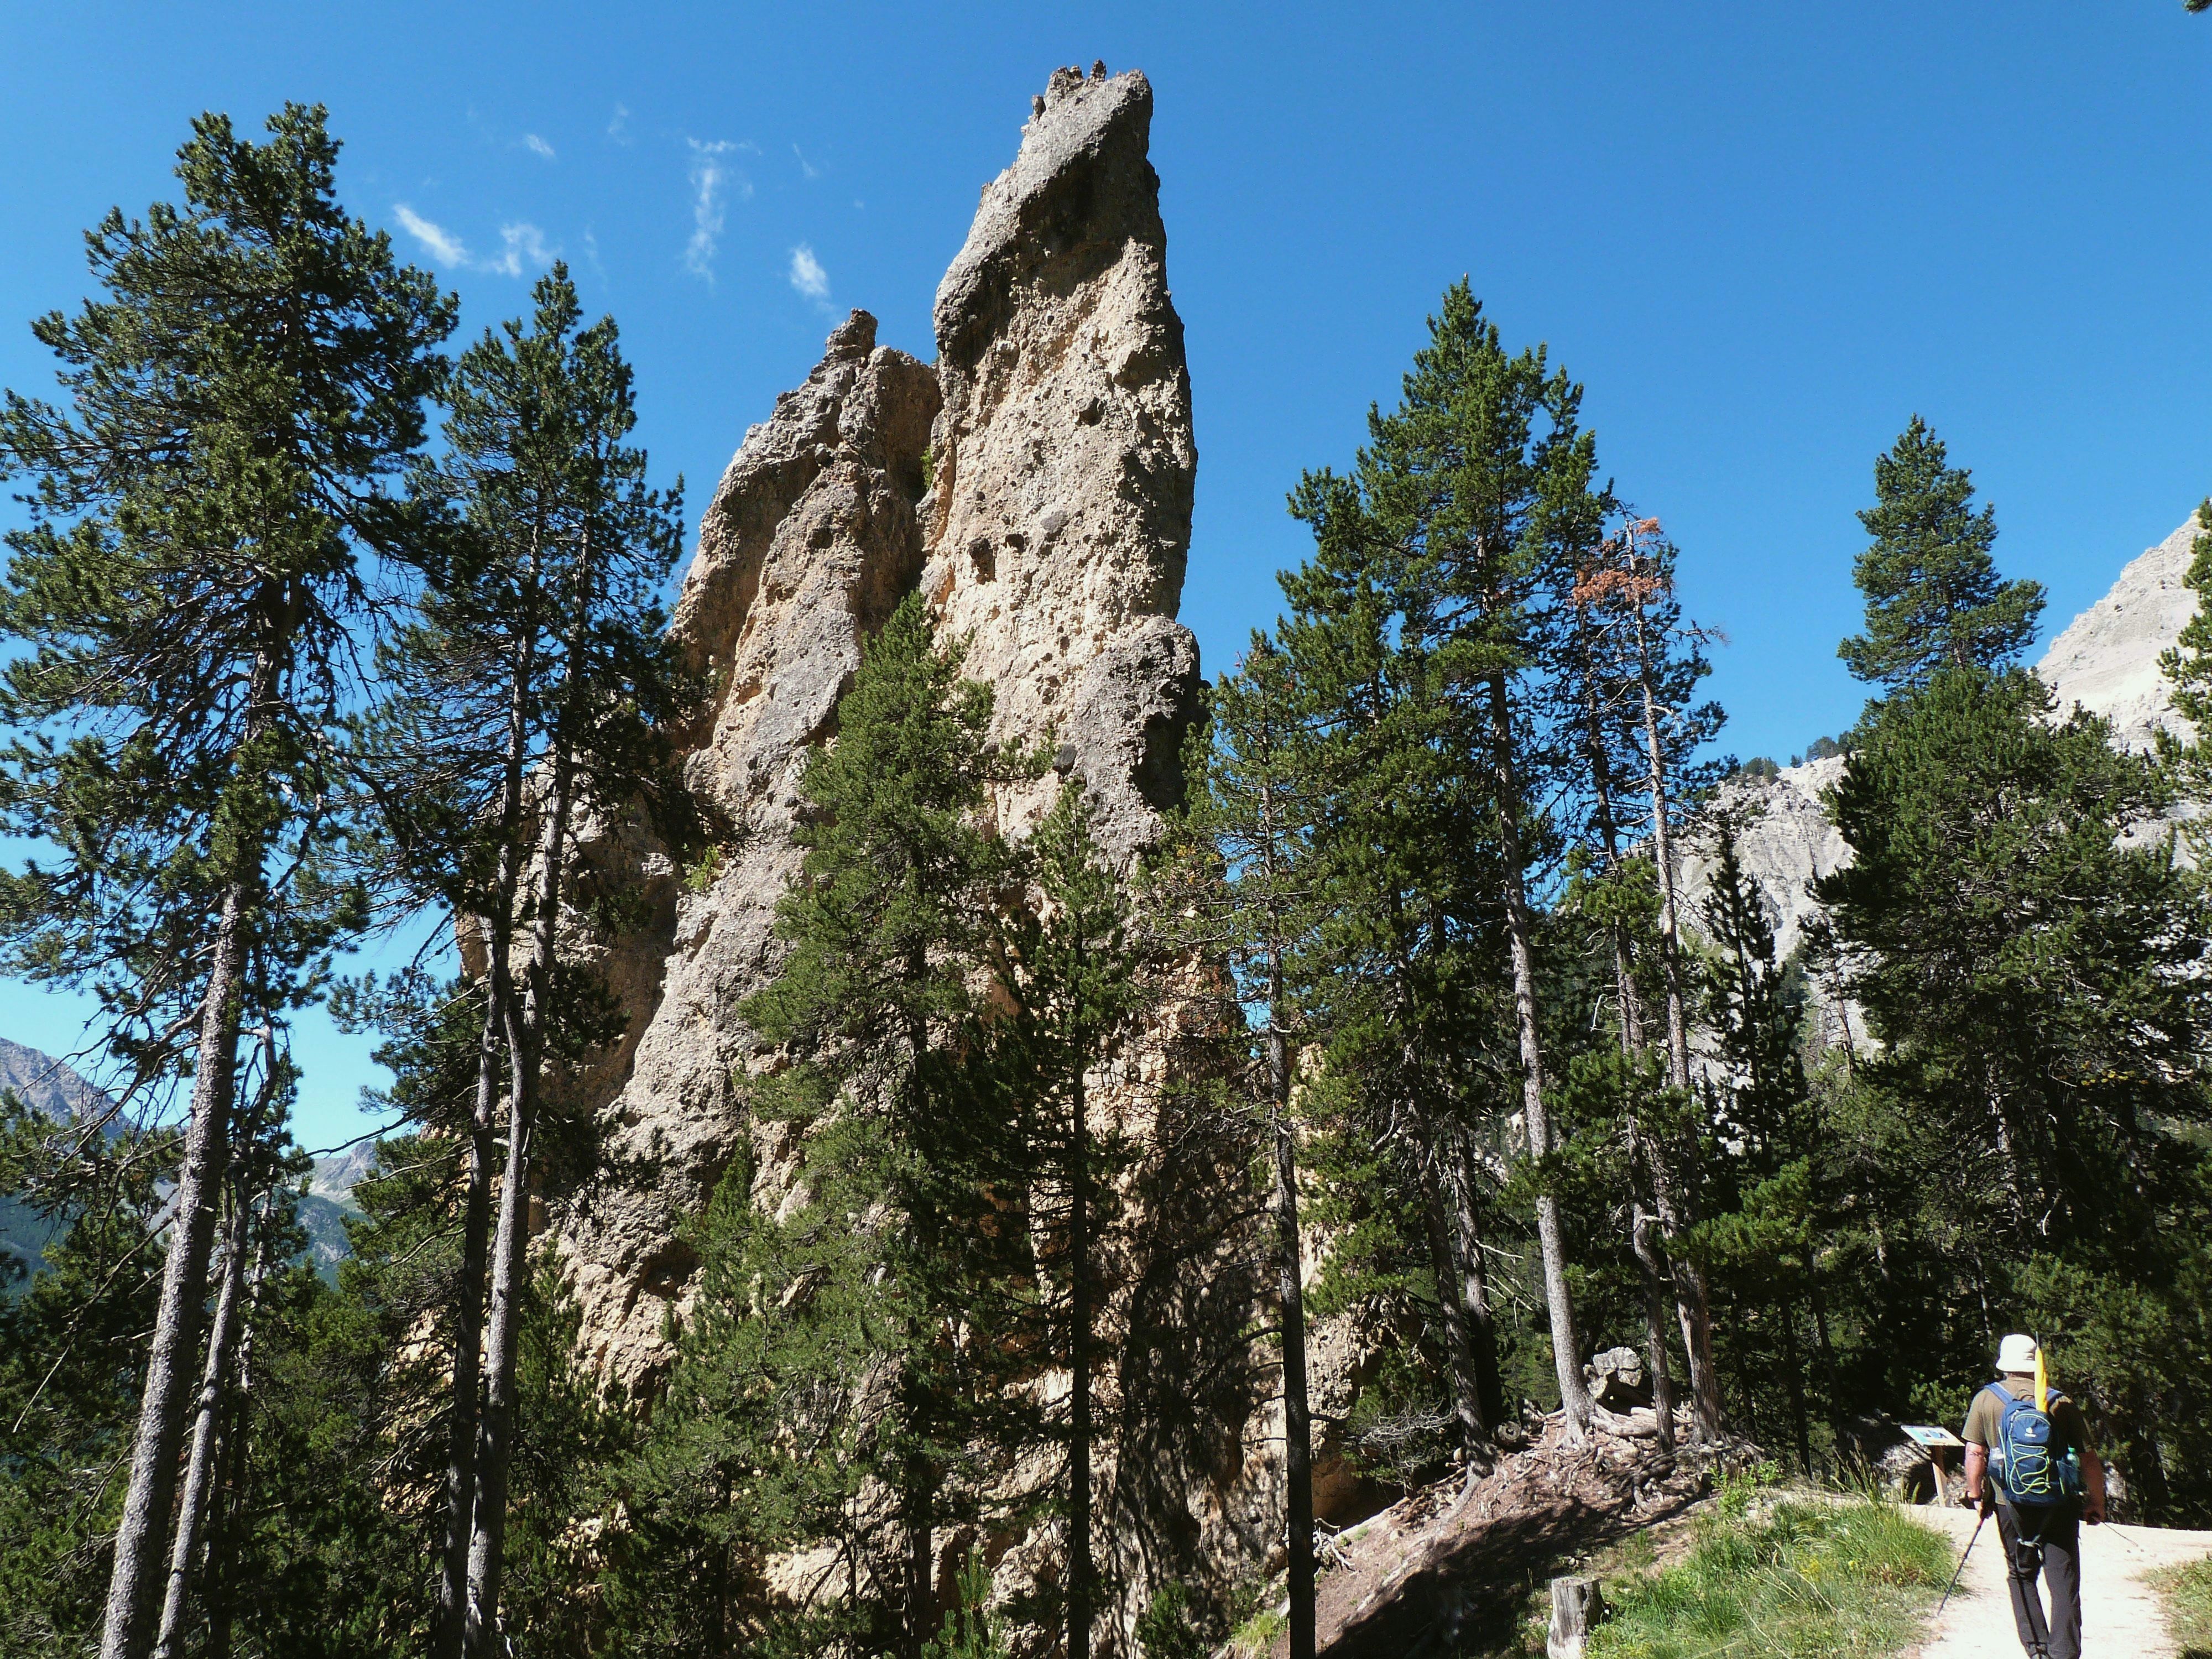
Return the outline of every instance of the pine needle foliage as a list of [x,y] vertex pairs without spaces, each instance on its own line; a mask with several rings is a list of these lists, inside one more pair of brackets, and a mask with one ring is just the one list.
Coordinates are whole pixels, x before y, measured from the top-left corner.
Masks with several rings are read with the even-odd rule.
[[[2080,711],[2059,720],[2050,692],[2029,673],[1944,668],[1921,691],[1881,703],[1829,804],[1854,859],[1814,887],[1832,914],[1840,988],[1863,1009],[1881,1049],[1856,1061],[1859,1104],[1881,1125],[1882,1180],[1899,1197],[1876,1220],[1887,1231],[1881,1340],[1893,1395],[1979,1370],[1996,1336],[1987,1309],[2041,1310],[2037,1331],[2080,1390],[2098,1399],[2141,1500],[2153,1514],[2203,1499],[2179,1439],[2202,1414],[2161,1358],[2179,1331],[2198,1324],[2211,1166],[2203,1150],[2212,1115],[2198,1067],[2208,1034],[2197,982],[2211,945],[2199,883],[2152,830],[2172,803],[2172,785],[2153,758],[2115,749],[2105,721]],[[1914,1177],[1914,1146],[1947,1172],[1940,1182]],[[1917,1285],[1898,1278],[1909,1237]]]
[[30,524],[13,532],[0,627],[23,647],[0,678],[0,714],[16,732],[0,759],[0,826],[53,850],[0,882],[0,936],[17,974],[90,988],[101,1000],[108,1047],[136,1084],[191,1065],[193,1099],[176,1180],[176,1229],[149,1357],[101,1644],[117,1659],[141,1659],[155,1641],[182,1429],[234,1094],[241,1017],[273,1020],[317,994],[332,948],[366,922],[367,895],[330,869],[344,818],[342,750],[367,636],[380,620],[366,559],[403,554],[419,517],[392,490],[395,476],[418,446],[453,305],[336,201],[336,154],[322,110],[290,105],[270,119],[265,143],[239,138],[226,117],[203,116],[178,157],[183,204],[155,204],[142,221],[112,211],[86,240],[100,298],[34,322],[33,334],[59,357],[68,410],[9,393],[0,413],[0,469],[33,479]]

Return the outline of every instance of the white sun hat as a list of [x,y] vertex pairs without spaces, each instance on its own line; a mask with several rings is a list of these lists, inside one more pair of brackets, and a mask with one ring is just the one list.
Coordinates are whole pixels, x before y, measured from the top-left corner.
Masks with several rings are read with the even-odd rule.
[[2032,1374],[2035,1370],[2038,1355],[2038,1346],[2033,1336],[2024,1334],[2010,1334],[2002,1340],[1996,1360],[1996,1369],[2001,1373]]

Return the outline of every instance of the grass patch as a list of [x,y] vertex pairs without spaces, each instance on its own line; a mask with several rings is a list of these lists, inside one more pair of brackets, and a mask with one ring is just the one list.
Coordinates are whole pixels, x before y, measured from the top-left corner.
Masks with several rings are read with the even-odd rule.
[[1696,1528],[1696,1540],[1683,1560],[1658,1571],[1605,1582],[1611,1616],[1592,1633],[1590,1659],[1825,1659],[1896,1654],[1916,1638],[1923,1608],[1938,1596],[1953,1565],[1949,1540],[1891,1506],[1862,1498],[1838,1501],[1788,1498],[1747,1481],[1731,1481]]
[[1229,1650],[1239,1659],[1264,1659],[1276,1639],[1288,1626],[1287,1617],[1278,1609],[1268,1607],[1257,1612],[1236,1630],[1229,1643]]
[[2212,1659],[2212,1559],[2160,1569],[2149,1577],[2164,1599],[2172,1635],[2181,1659]]

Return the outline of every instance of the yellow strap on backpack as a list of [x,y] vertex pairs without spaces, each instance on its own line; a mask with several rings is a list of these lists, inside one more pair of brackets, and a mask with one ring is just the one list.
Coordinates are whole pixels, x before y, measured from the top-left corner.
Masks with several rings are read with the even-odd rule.
[[2046,1365],[2042,1346],[2038,1343],[2034,1374],[2034,1397],[2038,1411],[2047,1415],[2049,1389]]

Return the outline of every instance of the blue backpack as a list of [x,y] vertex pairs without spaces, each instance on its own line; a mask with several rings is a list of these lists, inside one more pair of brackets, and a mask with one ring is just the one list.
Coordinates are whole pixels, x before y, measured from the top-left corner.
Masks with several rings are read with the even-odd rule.
[[[2038,1407],[2033,1395],[2016,1400],[2001,1384],[1988,1385],[1999,1401],[1999,1417],[1995,1444],[1990,1449],[1991,1470],[2004,1496],[2014,1507],[2046,1508],[2069,1502],[2082,1490],[2076,1449],[2057,1445],[2058,1435],[2051,1415]],[[2054,1403],[2064,1397],[2053,1390],[2047,1396]]]

